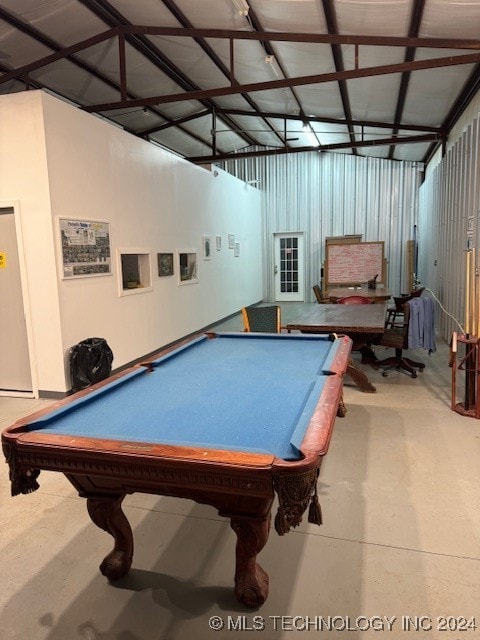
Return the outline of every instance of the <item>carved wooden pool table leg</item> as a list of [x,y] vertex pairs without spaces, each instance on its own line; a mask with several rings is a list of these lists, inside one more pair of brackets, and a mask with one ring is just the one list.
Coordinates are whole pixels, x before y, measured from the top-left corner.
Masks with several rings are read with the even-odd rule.
[[347,410],[343,397],[343,393],[342,393],[337,410],[337,414],[336,412],[337,417],[345,417]]
[[129,523],[121,508],[121,504],[125,494],[117,496],[87,496],[87,507],[91,520],[99,527],[114,537],[115,542],[113,550],[105,557],[100,566],[100,572],[110,580],[114,581],[126,575],[131,567],[133,555],[133,534]]
[[365,373],[356,367],[354,362],[350,357],[349,363],[347,367],[346,374],[350,376],[353,380],[356,385],[360,388],[360,390],[366,393],[372,393],[376,392],[376,388],[373,385],[368,378]]
[[269,580],[268,575],[256,561],[256,556],[266,544],[269,535],[270,517],[258,520],[244,517],[232,517],[231,526],[237,535],[236,556],[235,587],[235,595],[238,600],[249,607],[255,608],[261,606],[266,600],[268,596]]

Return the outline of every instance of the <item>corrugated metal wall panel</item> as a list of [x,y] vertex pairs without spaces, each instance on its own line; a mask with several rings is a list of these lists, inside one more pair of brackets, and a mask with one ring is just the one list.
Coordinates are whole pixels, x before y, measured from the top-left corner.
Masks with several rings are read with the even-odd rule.
[[[419,277],[423,285],[432,290],[443,307],[438,323],[442,337],[449,341],[452,331],[460,331],[460,326],[478,335],[479,309],[479,258],[480,170],[480,121],[476,118],[432,172],[420,189],[419,202]],[[466,272],[467,259],[472,261],[471,283],[474,293],[471,302],[475,310],[474,322],[467,326],[465,314],[467,295],[466,289],[468,278]]]
[[263,192],[264,238],[264,270],[263,277],[264,297],[266,301],[274,301],[273,262],[273,237],[275,233],[304,231],[306,263],[305,300],[313,301],[312,285],[320,282],[322,265],[325,257],[325,237],[349,234],[361,234],[364,241],[385,241],[385,255],[388,260],[388,286],[395,295],[405,291],[408,286],[406,255],[406,241],[412,239],[417,219],[418,191],[423,166],[418,163],[393,161],[329,153],[307,153],[232,160],[220,165],[227,171],[247,182],[256,181]]

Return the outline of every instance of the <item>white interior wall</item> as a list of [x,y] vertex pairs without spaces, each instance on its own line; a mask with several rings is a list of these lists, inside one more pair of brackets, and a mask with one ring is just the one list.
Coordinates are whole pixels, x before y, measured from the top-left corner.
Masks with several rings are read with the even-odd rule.
[[42,97],[40,93],[32,91],[2,96],[0,100],[0,200],[14,202],[23,292],[29,298],[24,300],[32,370],[32,379],[34,387],[48,380],[48,389],[63,389],[65,384],[63,367],[54,366],[63,360],[60,315],[53,239],[51,225],[51,212],[44,132]]
[[[64,391],[69,389],[67,350],[81,340],[95,336],[104,337],[112,349],[116,368],[239,310],[244,305],[262,299],[261,214],[260,192],[219,169],[213,174],[133,136],[99,118],[83,112],[45,93],[28,92],[1,98],[12,104],[0,123],[0,147],[3,151],[3,132],[10,130],[9,143],[15,148],[20,136],[28,150],[16,157],[7,180],[1,177],[0,195],[20,201],[24,226],[24,246],[28,261],[27,275],[30,291],[42,291],[35,299],[32,321],[37,335],[34,357],[38,364],[38,388],[43,391]],[[64,280],[61,276],[61,258],[58,224],[58,217],[110,222],[112,261],[112,275]],[[151,252],[152,290],[120,296],[117,254],[122,248]],[[178,285],[178,264],[173,277],[158,278],[157,252],[174,252],[179,249],[195,249],[198,253],[198,284]],[[23,120],[26,104],[30,110],[31,130],[26,134],[13,124]],[[212,242],[211,260],[202,260],[202,238],[210,234]],[[33,181],[28,187],[23,184],[25,154],[32,166]],[[226,238],[232,232],[240,243],[240,256],[235,258]],[[38,362],[40,352],[45,353],[45,341],[49,349],[48,364]],[[219,234],[222,239],[222,251],[216,252],[215,238]],[[37,269],[39,252],[45,262]]]

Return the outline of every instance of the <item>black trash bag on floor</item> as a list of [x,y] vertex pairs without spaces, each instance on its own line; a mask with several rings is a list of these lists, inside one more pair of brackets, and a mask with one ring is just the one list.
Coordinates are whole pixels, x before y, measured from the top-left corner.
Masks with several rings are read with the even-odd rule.
[[103,380],[111,374],[111,366],[113,359],[113,353],[110,348],[105,339],[94,337],[82,341],[70,349],[69,354],[71,385],[74,392],[84,389],[95,383]]

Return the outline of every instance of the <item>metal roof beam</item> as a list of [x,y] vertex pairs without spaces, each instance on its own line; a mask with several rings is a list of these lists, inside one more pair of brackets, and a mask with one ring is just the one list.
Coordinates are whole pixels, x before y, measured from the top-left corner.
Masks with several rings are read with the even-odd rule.
[[[112,88],[118,91],[122,97],[139,98],[132,92],[126,92],[126,86],[119,85],[92,66],[72,54],[82,50],[118,35],[120,41],[124,37],[120,29],[112,28],[93,37],[82,41],[70,47],[64,47],[32,26],[22,21],[17,17],[0,7],[0,18],[36,41],[55,51],[55,53],[26,65],[17,70],[13,70],[3,66],[0,69],[4,74],[0,76],[0,85],[12,80],[22,81],[28,90],[31,86],[38,88],[46,88],[60,96],[59,90],[29,79],[29,73],[61,59],[66,59],[75,65]],[[210,147],[209,142],[182,128],[181,130],[197,141]],[[151,110],[170,123],[170,118],[156,109]],[[122,126],[125,130],[137,136],[135,131],[128,127]],[[121,50],[119,50],[120,66],[121,68]],[[71,100],[67,95],[63,97]]]
[[413,136],[384,139],[378,139],[366,141],[357,141],[353,143],[348,142],[344,143],[335,143],[324,145],[320,147],[305,146],[288,149],[281,147],[272,149],[268,148],[260,151],[234,152],[227,154],[208,156],[190,157],[186,159],[193,163],[218,162],[222,161],[235,160],[243,158],[279,155],[290,153],[315,152],[319,153],[339,149],[344,149],[353,147],[357,148],[361,147],[388,146],[392,144],[414,144],[423,142],[438,141],[443,138],[437,134],[427,134],[422,136]]
[[125,33],[179,37],[230,39],[245,40],[253,40],[269,42],[274,41],[345,45],[403,47],[463,49],[480,50],[480,39],[431,38],[423,37],[366,36],[362,35],[345,35],[334,33],[324,34],[296,32],[256,31],[243,31],[219,29],[163,27],[125,25],[123,29]]
[[[398,126],[402,119],[411,74],[408,71],[402,74],[400,86],[397,100],[397,104],[394,118],[395,126],[392,134],[396,135],[398,131]],[[420,25],[422,20],[425,3],[425,0],[414,0],[408,35],[411,37],[417,37],[420,30]],[[414,61],[416,48],[408,45],[405,52],[404,62]],[[389,151],[388,159],[393,159],[394,149],[393,145]]]
[[[239,84],[234,75],[234,67],[233,52],[232,50],[230,69],[227,68],[221,59],[203,37],[194,37],[196,42],[228,80],[233,84]],[[191,29],[193,26],[173,0],[162,0],[164,4],[185,29]],[[243,99],[257,112],[259,117],[263,117],[258,107],[252,98],[247,94],[242,94]],[[264,119],[265,124],[269,127],[271,133],[275,135],[280,142],[284,142],[280,136],[266,119]],[[233,40],[231,42],[233,47]]]
[[196,91],[189,91],[185,93],[157,96],[143,99],[91,105],[83,108],[88,112],[95,112],[127,108],[137,106],[145,106],[190,100],[201,100],[220,96],[233,95],[246,91],[251,92],[312,84],[317,84],[342,80],[352,79],[412,71],[475,63],[480,62],[480,53],[470,54],[437,58],[350,70],[310,76],[304,76],[258,83],[252,83],[236,86],[222,87],[213,89]]
[[[306,116],[309,122],[327,123],[348,126],[346,125],[356,126],[394,129],[394,122],[389,123],[376,121],[358,120],[353,119],[349,121],[341,119],[331,118],[319,116]],[[408,124],[398,125],[399,130],[403,130],[428,132],[443,133],[443,127],[437,127]],[[298,115],[263,111],[263,115],[268,118],[290,120],[303,122],[304,118]],[[227,109],[217,109],[218,114],[226,113],[232,115],[237,115],[251,117],[258,117],[256,113],[244,110],[227,108]]]
[[[333,35],[338,33],[337,21],[334,7],[331,0],[323,0],[323,9],[329,33]],[[346,80],[339,80],[338,84],[342,106],[345,116],[346,121],[352,121],[352,115]],[[341,46],[335,43],[331,45],[332,54],[336,70],[340,72],[345,70]],[[346,125],[348,126],[350,141],[355,142],[355,134],[351,125]],[[353,148],[353,154],[356,155],[355,148]]]
[[[189,78],[159,49],[146,37],[144,33],[135,31],[135,27],[113,6],[106,0],[78,0],[101,19],[114,28],[125,34],[127,42],[144,56],[161,71],[187,92],[199,90],[199,87]],[[208,98],[200,98],[199,100],[205,108],[215,109],[216,105]],[[253,145],[258,142],[248,136],[242,136],[247,143]],[[134,27],[132,32],[129,31],[129,27]]]

